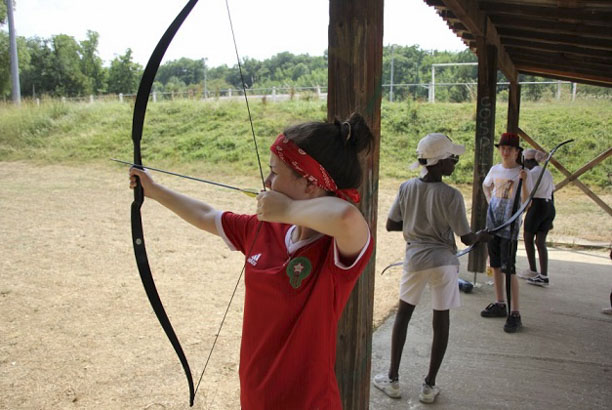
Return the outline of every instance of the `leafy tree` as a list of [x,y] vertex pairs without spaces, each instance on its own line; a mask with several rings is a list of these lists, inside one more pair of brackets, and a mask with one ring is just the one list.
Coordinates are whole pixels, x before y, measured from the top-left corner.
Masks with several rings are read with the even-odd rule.
[[[11,92],[10,69],[9,42],[9,35],[3,31],[0,31],[0,96],[5,97],[9,97]],[[1,6],[4,3],[0,3]]]
[[54,95],[55,84],[53,79],[54,65],[54,59],[52,49],[50,45],[50,40],[33,37],[25,40],[25,45],[24,49],[27,51],[28,57],[27,62],[23,57],[24,53],[20,53],[20,76],[22,95],[34,97],[44,94]]
[[197,84],[203,82],[204,72],[204,64],[202,60],[195,60],[187,58],[180,58],[182,59],[170,61],[160,66],[156,78],[161,83],[166,84],[172,78],[177,78],[185,84]]
[[[0,30],[0,96],[5,97],[9,96],[11,92],[10,71],[9,37],[8,33]],[[7,23],[7,7],[5,1],[0,1],[0,28]]]
[[4,1],[0,1],[0,26],[1,26],[6,23],[7,16],[7,12],[8,13],[6,4]]
[[61,34],[52,37],[54,63],[52,77],[55,94],[73,96],[78,95],[82,95],[87,92],[89,80],[81,70],[80,54],[81,48],[74,38],[67,35]]
[[139,64],[132,61],[132,50],[128,48],[124,55],[117,57],[112,60],[108,76],[108,91],[112,93],[117,93],[132,94],[136,93],[142,72],[142,66]]
[[87,39],[80,43],[81,64],[81,70],[87,79],[86,87],[83,93],[92,94],[101,94],[106,92],[106,83],[107,71],[103,68],[102,60],[98,55],[98,44],[99,34],[96,32],[88,30],[87,33]]
[[[416,45],[412,46],[402,46],[392,45],[383,48],[383,83],[390,84],[391,63],[393,60],[394,84],[418,84],[422,82],[422,78],[421,68],[427,53]],[[427,90],[421,87],[412,85],[413,86],[394,87],[394,98],[400,99],[404,99],[409,96],[412,98],[421,98],[427,95]],[[390,88],[386,88],[387,95]]]

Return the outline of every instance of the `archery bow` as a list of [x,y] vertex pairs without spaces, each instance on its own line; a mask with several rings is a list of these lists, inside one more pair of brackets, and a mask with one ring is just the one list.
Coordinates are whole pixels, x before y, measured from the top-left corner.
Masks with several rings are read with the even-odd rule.
[[[178,356],[187,378],[189,389],[189,401],[191,407],[194,403],[195,393],[192,375],[187,359],[166,313],[154,283],[147,256],[142,225],[141,209],[144,199],[144,192],[139,180],[137,178],[137,184],[134,190],[134,200],[131,206],[131,220],[133,244],[136,261],[141,279],[150,303],[160,323]],[[132,126],[132,138],[134,146],[134,164],[142,169],[141,143],[144,120],[149,97],[155,75],[167,48],[176,33],[197,2],[199,0],[190,0],[177,16],[165,32],[155,48],[147,64],[140,82],[135,102]]]
[[[174,349],[182,365],[188,382],[190,407],[194,405],[195,394],[199,386],[215,346],[226,316],[241,278],[244,271],[244,265],[235,287],[222,320],[198,383],[194,389],[192,373],[186,357],[174,330],[166,313],[156,288],[152,275],[146,252],[142,225],[141,208],[144,201],[144,191],[137,177],[137,183],[134,189],[134,200],[131,206],[131,215],[132,237],[136,261],[141,279],[150,303],[159,321]],[[132,125],[132,137],[134,148],[134,165],[142,170],[141,142],[144,120],[150,92],[156,74],[166,50],[180,27],[199,0],[189,0],[167,29],[156,46],[146,66],[138,88],[134,109]],[[266,188],[249,105],[231,18],[228,1],[226,0],[226,4],[244,92],[262,182],[264,191]]]

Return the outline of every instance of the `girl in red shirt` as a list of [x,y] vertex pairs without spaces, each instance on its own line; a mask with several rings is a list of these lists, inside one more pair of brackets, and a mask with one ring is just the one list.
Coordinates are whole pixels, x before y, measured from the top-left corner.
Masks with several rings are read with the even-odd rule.
[[373,137],[363,118],[354,113],[347,121],[332,123],[310,122],[287,128],[270,147],[270,172],[265,182],[268,190],[258,193],[255,215],[242,215],[219,211],[208,204],[176,192],[154,182],[147,172],[133,167],[130,171],[130,187],[134,188],[139,177],[146,196],[155,200],[195,226],[223,238],[229,247],[245,253],[245,300],[240,362],[241,407],[246,410],[259,409],[341,409],[341,402],[334,370],[336,346],[337,323],[355,282],[367,264],[372,253],[373,241],[368,225],[361,213],[351,202],[358,202],[362,173],[357,153],[372,147]]

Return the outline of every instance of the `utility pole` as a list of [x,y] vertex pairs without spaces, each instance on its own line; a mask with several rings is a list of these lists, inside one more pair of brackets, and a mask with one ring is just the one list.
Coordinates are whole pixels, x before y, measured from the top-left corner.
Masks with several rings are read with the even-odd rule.
[[394,45],[391,45],[391,56],[390,77],[390,82],[389,101],[393,103],[393,93],[394,73]]
[[15,104],[20,105],[21,100],[21,96],[19,78],[18,57],[16,39],[16,32],[13,13],[13,0],[5,0],[7,11],[9,30],[10,65],[11,69],[12,91],[12,99]]
[[202,59],[204,72],[203,82],[204,80],[203,89],[203,98],[206,99],[207,99],[208,94],[207,89],[207,67],[206,65],[207,59],[206,57]]

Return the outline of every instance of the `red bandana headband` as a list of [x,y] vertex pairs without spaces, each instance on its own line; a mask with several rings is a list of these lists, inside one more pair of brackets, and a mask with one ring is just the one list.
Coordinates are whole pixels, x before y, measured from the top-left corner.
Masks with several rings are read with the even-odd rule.
[[284,136],[284,134],[280,134],[270,148],[270,151],[277,155],[281,160],[309,181],[326,191],[334,192],[337,197],[357,203],[359,202],[360,198],[358,191],[352,188],[346,189],[339,189],[333,179],[321,164],[300,148],[292,141]]

